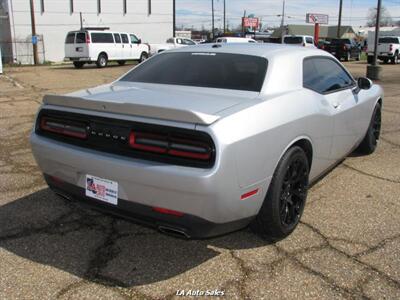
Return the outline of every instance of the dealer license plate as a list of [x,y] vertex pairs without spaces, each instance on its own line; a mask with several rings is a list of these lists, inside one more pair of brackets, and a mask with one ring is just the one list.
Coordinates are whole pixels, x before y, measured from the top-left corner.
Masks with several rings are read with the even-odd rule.
[[114,181],[90,175],[86,175],[86,187],[85,192],[86,196],[115,205],[119,204],[118,203],[118,183]]

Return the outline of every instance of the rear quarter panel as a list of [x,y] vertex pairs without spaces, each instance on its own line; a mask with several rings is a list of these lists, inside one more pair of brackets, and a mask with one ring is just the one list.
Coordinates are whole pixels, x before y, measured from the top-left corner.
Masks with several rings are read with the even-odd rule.
[[313,147],[314,158],[310,177],[315,177],[330,165],[329,157],[332,139],[331,135],[333,122],[329,115],[328,103],[310,91],[301,89],[262,102],[219,121],[211,127],[219,145],[220,152],[216,155],[224,155],[224,149],[233,149],[239,187],[246,187],[272,176],[280,159],[290,145],[303,138],[309,140]]

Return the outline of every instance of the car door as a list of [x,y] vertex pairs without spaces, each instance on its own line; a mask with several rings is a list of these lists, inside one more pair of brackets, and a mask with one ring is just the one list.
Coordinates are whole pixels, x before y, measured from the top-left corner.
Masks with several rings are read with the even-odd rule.
[[127,60],[129,59],[133,59],[132,56],[132,54],[131,45],[127,34],[123,33],[121,33],[122,47],[123,59]]
[[140,43],[140,39],[135,35],[134,34],[130,34],[131,54],[132,59],[139,59],[141,55]]
[[114,36],[115,46],[115,50],[114,54],[116,59],[120,59],[124,57],[123,50],[123,46],[120,34],[119,33],[115,33],[113,34]]
[[358,101],[359,100],[354,90],[356,86],[354,79],[348,73],[337,61],[329,57],[317,57],[306,58],[304,64],[304,68],[313,69],[314,74],[310,80],[304,83],[305,87],[313,90],[323,96],[327,104],[327,108],[333,121],[332,144],[330,155],[331,160],[335,161],[339,160],[348,154],[353,148],[356,143],[358,136],[358,131],[357,124],[355,117]]

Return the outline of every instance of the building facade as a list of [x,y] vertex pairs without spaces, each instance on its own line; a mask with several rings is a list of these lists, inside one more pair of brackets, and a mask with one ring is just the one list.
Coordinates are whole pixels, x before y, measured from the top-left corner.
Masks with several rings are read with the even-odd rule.
[[[64,43],[67,32],[80,29],[82,16],[83,27],[108,27],[112,30],[133,33],[140,37],[143,42],[154,43],[161,43],[173,35],[173,0],[33,0],[36,25],[37,42],[40,61],[51,61],[55,62],[62,61],[64,57]],[[0,0],[0,45],[2,49],[4,62],[29,64],[33,62],[31,18],[30,0]]]

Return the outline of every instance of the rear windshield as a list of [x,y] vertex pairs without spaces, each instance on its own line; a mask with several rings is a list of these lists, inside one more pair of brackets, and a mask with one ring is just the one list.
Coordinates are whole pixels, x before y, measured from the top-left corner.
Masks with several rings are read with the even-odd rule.
[[135,68],[122,78],[121,81],[177,85],[202,87],[253,91],[261,91],[267,68],[267,59],[260,57],[247,55],[220,53],[200,53],[180,52],[178,53],[165,53],[155,56],[151,59]]
[[399,40],[398,38],[388,37],[383,37],[385,38],[381,38],[379,39],[379,43],[397,44],[399,44]]
[[334,39],[331,41],[331,45],[336,45],[351,44],[350,40],[346,39]]
[[65,44],[73,44],[75,39],[75,34],[73,31],[72,33],[68,33],[66,37]]
[[92,43],[114,43],[113,35],[110,33],[91,33]]
[[82,32],[78,32],[80,33],[77,33],[76,38],[76,43],[79,44],[86,43],[86,33]]
[[303,38],[301,37],[285,37],[284,39],[284,43],[287,44],[302,44],[303,42]]

